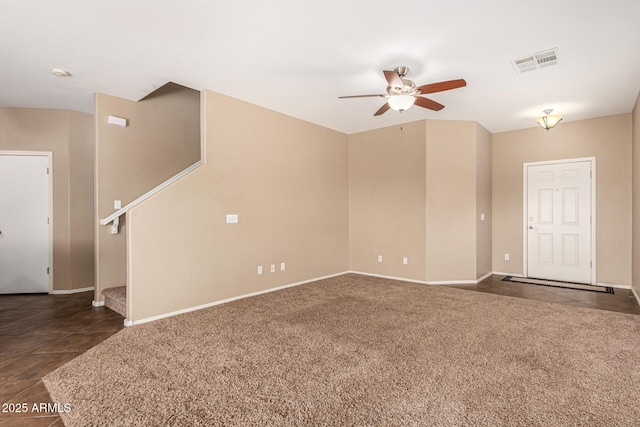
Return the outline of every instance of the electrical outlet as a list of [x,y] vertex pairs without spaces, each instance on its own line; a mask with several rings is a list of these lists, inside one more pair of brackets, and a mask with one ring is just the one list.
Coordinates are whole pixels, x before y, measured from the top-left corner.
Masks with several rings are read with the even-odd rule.
[[270,268],[270,272],[273,273],[276,271],[276,267],[275,264],[271,264]]
[[114,209],[118,210],[122,208],[122,204],[121,200],[114,200]]
[[280,266],[280,270],[283,271],[285,270],[285,262],[281,262]]
[[484,221],[485,219],[485,214],[483,213],[481,213],[480,217],[481,221]]
[[408,259],[407,257],[403,257],[403,265],[408,265]]
[[504,259],[505,261],[509,261],[510,259],[510,255],[507,253],[504,254]]
[[257,274],[259,275],[263,274],[263,270],[262,266],[258,266],[257,270]]
[[378,255],[378,262],[381,263],[382,263],[382,255]]

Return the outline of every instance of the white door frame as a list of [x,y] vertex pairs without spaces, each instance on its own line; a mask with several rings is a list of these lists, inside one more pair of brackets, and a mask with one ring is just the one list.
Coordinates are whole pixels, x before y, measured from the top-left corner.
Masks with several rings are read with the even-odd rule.
[[48,205],[49,214],[48,235],[48,257],[49,273],[48,277],[49,291],[50,295],[53,291],[53,276],[54,272],[53,263],[53,225],[54,221],[53,214],[53,165],[52,161],[53,153],[46,151],[20,151],[0,150],[0,156],[47,156],[49,175],[49,185],[48,194],[49,198]]
[[596,213],[596,157],[584,157],[578,158],[531,162],[523,163],[523,216],[522,220],[523,246],[523,276],[528,277],[528,188],[528,179],[527,168],[530,166],[538,166],[567,163],[580,162],[590,162],[591,172],[591,256],[592,263],[591,270],[591,284],[596,285]]

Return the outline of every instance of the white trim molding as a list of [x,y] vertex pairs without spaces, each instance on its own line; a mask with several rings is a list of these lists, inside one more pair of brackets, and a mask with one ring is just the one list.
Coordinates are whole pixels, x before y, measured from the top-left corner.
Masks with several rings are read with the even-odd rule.
[[53,151],[27,151],[5,150],[0,150],[0,155],[13,156],[38,156],[47,157],[48,161],[47,165],[48,169],[47,173],[49,177],[48,184],[48,221],[48,269],[48,290],[49,294],[54,294],[54,272],[53,239],[54,210],[53,209],[53,172]]
[[349,271],[349,273],[382,278],[401,281],[423,284],[432,285],[441,285],[464,284],[476,284],[489,277],[495,273],[491,272],[488,273],[475,280],[458,280],[436,281],[424,281],[418,280],[399,277],[375,274],[357,271]]
[[620,289],[631,289],[633,288],[629,285],[614,284],[598,282],[599,283],[596,283],[597,286],[608,287]]
[[495,274],[499,274],[501,273],[490,272],[474,280],[457,280],[435,281],[427,281],[426,283],[429,285],[445,285],[466,284],[477,284],[489,277]]
[[362,275],[368,276],[388,279],[409,282],[423,284],[427,284],[427,282],[418,280],[411,279],[392,276],[380,275],[376,274],[357,271],[348,271],[347,273],[357,274]]
[[477,284],[479,280],[448,280],[444,281],[427,281],[426,284],[429,285],[444,285],[465,284]]
[[75,289],[67,290],[54,290],[50,293],[52,294],[57,295],[63,295],[80,293],[84,292],[93,291],[95,290],[95,287],[91,286],[93,287],[88,287]]
[[477,279],[476,282],[478,283],[486,279],[494,274],[493,272],[489,272],[482,276]]
[[596,162],[596,156],[592,157],[586,157],[530,162],[523,163],[522,175],[523,179],[522,192],[522,234],[523,256],[523,275],[519,277],[528,277],[528,200],[528,167],[533,166],[537,166],[568,163],[585,162],[590,162],[591,180],[590,184],[591,190],[591,281],[590,285],[596,285],[596,251],[596,241],[597,221],[596,216],[597,194],[596,189],[597,185]]
[[522,274],[515,273],[499,272],[493,272],[492,274],[496,275],[500,275],[516,277],[522,277],[520,278],[526,277]]
[[445,285],[477,285],[480,280],[480,279],[476,280],[429,280],[427,281],[427,285],[432,285],[436,286]]
[[163,314],[142,319],[134,321],[129,320],[128,318],[124,320],[124,325],[128,327],[145,323],[194,311],[246,298],[276,291],[309,283],[343,275],[350,272],[346,271],[306,280],[289,284],[263,290],[238,296],[216,301]]
[[640,306],[640,297],[638,293],[636,292],[635,288],[631,287],[631,290],[636,299],[637,302]]
[[127,213],[131,209],[162,190],[177,181],[202,165],[202,161],[198,161],[182,171],[149,191],[128,204],[107,217],[99,221],[99,224],[104,226],[114,221],[122,215]]

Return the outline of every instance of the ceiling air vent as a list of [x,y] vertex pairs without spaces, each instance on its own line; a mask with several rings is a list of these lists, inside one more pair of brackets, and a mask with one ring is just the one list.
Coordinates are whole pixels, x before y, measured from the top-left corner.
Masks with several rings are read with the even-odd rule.
[[517,73],[523,73],[558,64],[558,48],[554,48],[549,50],[525,56],[525,57],[518,58],[511,61]]

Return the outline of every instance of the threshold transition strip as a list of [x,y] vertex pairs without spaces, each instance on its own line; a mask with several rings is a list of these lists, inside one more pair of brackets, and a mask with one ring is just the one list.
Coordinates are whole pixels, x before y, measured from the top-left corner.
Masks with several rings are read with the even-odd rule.
[[536,285],[579,290],[602,293],[614,294],[614,290],[612,287],[566,282],[532,278],[525,278],[509,276],[505,276],[501,281],[513,282]]

